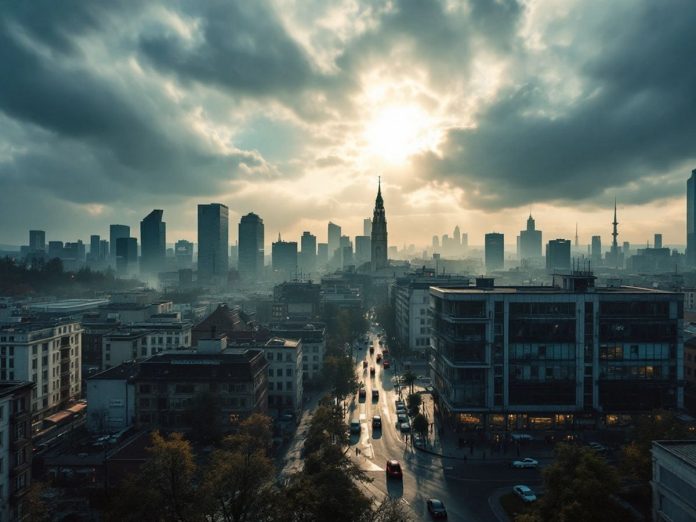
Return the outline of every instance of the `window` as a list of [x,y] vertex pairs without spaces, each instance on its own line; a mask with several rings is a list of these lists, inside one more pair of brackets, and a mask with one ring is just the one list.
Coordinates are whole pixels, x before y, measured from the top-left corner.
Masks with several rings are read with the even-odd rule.
[[287,368],[286,371],[286,376],[292,376],[293,370],[291,368]]
[[141,384],[139,388],[140,393],[148,394],[151,393],[151,386],[148,384]]
[[292,381],[287,381],[286,384],[286,390],[288,391],[292,391],[293,389],[293,385]]

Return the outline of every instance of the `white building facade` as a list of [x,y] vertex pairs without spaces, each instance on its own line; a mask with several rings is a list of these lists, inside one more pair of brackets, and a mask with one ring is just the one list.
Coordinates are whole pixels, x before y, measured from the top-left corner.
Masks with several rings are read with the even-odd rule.
[[297,411],[301,409],[303,396],[303,346],[301,340],[295,340],[272,338],[262,347],[269,363],[268,374],[268,405],[270,409],[275,409],[281,412],[286,409]]

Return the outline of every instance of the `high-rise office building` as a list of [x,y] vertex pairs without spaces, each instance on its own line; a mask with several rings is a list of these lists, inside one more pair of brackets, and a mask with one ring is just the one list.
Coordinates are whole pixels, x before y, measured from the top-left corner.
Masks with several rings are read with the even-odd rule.
[[272,243],[272,268],[275,276],[284,281],[296,279],[298,257],[297,242],[289,242],[283,241],[279,234],[277,242]]
[[526,230],[521,231],[518,240],[519,249],[518,252],[518,256],[520,260],[527,260],[542,257],[542,232],[535,229],[535,221],[530,213],[528,218]]
[[386,216],[383,199],[381,193],[381,177],[378,181],[378,191],[375,202],[372,223],[371,246],[371,267],[372,271],[380,270],[388,267],[388,259],[387,255],[388,249],[388,241]]
[[571,241],[564,239],[556,239],[548,242],[546,248],[546,267],[548,271],[561,270],[566,271],[571,269]]
[[48,259],[60,258],[64,257],[63,256],[63,252],[64,246],[62,241],[48,241]]
[[[329,264],[335,265],[334,258],[337,254],[340,247],[341,227],[329,221],[328,226],[328,250]],[[340,252],[338,252],[338,259],[340,262]]]
[[461,245],[461,234],[459,226],[457,225],[454,230],[453,232],[453,236],[454,246],[458,249]]
[[696,266],[696,168],[692,172],[691,176],[687,181],[687,214],[686,218],[687,232],[686,263],[690,266]]
[[99,235],[90,235],[90,244],[89,259],[93,262],[99,261],[101,259],[100,254],[100,245],[101,239]]
[[327,243],[318,243],[317,248],[317,267],[323,269],[327,266],[329,258],[328,251],[329,251]]
[[654,248],[657,249],[663,248],[662,243],[662,235],[663,234],[658,233],[654,234]]
[[46,252],[46,244],[45,231],[39,230],[29,230],[29,246],[30,252]]
[[504,233],[491,233],[485,234],[485,266],[487,271],[489,272],[497,270],[502,270],[504,267]]
[[155,274],[164,269],[166,252],[166,223],[162,221],[163,214],[163,210],[159,209],[155,209],[142,220],[140,224],[141,258],[141,273]]
[[185,240],[180,240],[175,243],[174,253],[177,269],[187,269],[192,268],[193,262],[193,254],[194,246],[192,242]]
[[229,211],[227,206],[218,203],[198,204],[198,281],[208,281],[215,279],[226,281],[229,268],[229,239],[228,235],[229,221]]
[[370,262],[371,250],[371,236],[355,236],[355,264],[359,266],[365,263]]
[[630,242],[626,241],[623,244],[622,251],[623,255],[626,260],[631,256],[631,251]]
[[300,261],[300,270],[306,277],[316,272],[317,248],[316,236],[307,231],[305,231],[301,237],[300,246],[301,246]]
[[466,250],[468,247],[468,233],[462,233],[461,238],[461,246],[463,250]]
[[372,230],[372,220],[369,218],[365,218],[363,222],[363,235],[366,236],[371,236]]
[[109,241],[107,240],[100,240],[99,245],[99,258],[103,260],[107,259],[109,255]]
[[249,280],[257,280],[263,275],[264,261],[264,224],[262,219],[257,215],[253,213],[249,213],[241,218],[238,230],[239,243],[238,256],[238,269],[241,276]]
[[127,238],[123,238],[119,237],[116,242],[116,247],[115,251],[116,255],[116,270],[119,275],[132,275],[137,271],[138,251],[137,239],[129,237]]
[[440,243],[439,236],[437,235],[433,235],[432,240],[432,247],[434,250],[438,250],[440,247]]
[[109,240],[110,248],[110,256],[111,259],[114,264],[117,256],[117,240],[120,238],[126,238],[130,237],[130,227],[126,225],[112,224],[110,227],[110,236]]
[[238,259],[239,255],[238,248],[238,244],[236,241],[235,244],[230,246],[230,258],[229,265],[230,263],[230,268],[236,270],[238,269]]
[[594,235],[591,239],[591,259],[593,264],[597,266],[601,265],[602,259],[602,249],[601,236]]

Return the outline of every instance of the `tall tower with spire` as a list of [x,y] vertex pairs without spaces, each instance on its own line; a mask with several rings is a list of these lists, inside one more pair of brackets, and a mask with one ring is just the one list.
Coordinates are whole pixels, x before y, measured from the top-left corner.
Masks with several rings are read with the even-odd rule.
[[612,225],[613,225],[612,238],[612,243],[611,248],[609,254],[610,259],[608,264],[616,268],[623,268],[623,255],[618,245],[618,227],[617,212],[616,199],[615,197],[614,208],[614,213]]
[[375,271],[388,267],[388,262],[387,254],[388,250],[387,225],[383,199],[381,193],[381,176],[378,180],[378,191],[375,203],[372,222],[371,245],[371,270]]
[[575,240],[574,245],[577,249],[579,246],[578,229],[578,223],[576,222]]

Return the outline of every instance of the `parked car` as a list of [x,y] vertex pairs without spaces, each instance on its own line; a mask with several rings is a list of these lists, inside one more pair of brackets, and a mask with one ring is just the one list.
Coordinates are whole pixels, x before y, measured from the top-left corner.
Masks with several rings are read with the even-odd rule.
[[376,415],[372,417],[372,425],[373,429],[381,429],[382,426],[381,417],[382,416]]
[[421,434],[418,433],[414,435],[413,440],[413,445],[416,447],[424,448],[425,446],[425,440]]
[[383,362],[383,367],[384,369],[388,369],[390,367],[390,363],[389,361],[385,359]]
[[366,397],[366,392],[365,388],[360,388],[359,393],[359,399],[365,399]]
[[511,435],[511,439],[514,441],[530,441],[532,440],[532,436],[528,434],[518,433],[514,433],[512,434]]
[[398,415],[402,415],[407,416],[408,414],[407,410],[405,407],[399,406],[396,409],[397,416]]
[[379,391],[375,389],[373,389],[371,393],[372,395],[372,400],[375,401],[379,400]]
[[368,363],[367,361],[363,361],[362,365],[364,369],[368,367]]
[[355,419],[351,421],[350,426],[350,433],[353,434],[359,434],[361,431],[360,421]]
[[374,346],[370,346],[369,350],[370,354],[373,354],[374,352]]
[[447,519],[447,513],[444,504],[441,500],[432,498],[426,501],[428,511],[432,518],[437,519]]
[[404,422],[399,424],[399,428],[402,433],[406,433],[410,432],[411,428],[410,423],[408,422]]
[[531,458],[525,458],[520,460],[516,460],[511,463],[512,468],[537,468],[539,464],[538,461]]
[[387,478],[393,478],[402,479],[403,477],[402,470],[399,461],[395,460],[388,460],[386,464],[386,474]]
[[376,356],[376,361],[377,363],[381,362],[382,358],[382,354],[380,353],[379,352]]
[[398,413],[397,418],[397,420],[399,424],[404,423],[408,423],[409,421],[408,417],[406,414]]
[[513,487],[513,493],[519,497],[523,502],[528,503],[533,502],[537,500],[535,493],[529,487],[525,485],[517,485]]
[[398,410],[400,408],[405,409],[405,402],[399,399],[395,401],[395,405]]
[[373,376],[375,375],[375,367],[370,367],[370,375]]
[[607,453],[608,449],[607,447],[599,443],[596,442],[592,442],[588,444],[589,447],[595,451],[601,454],[603,454]]

